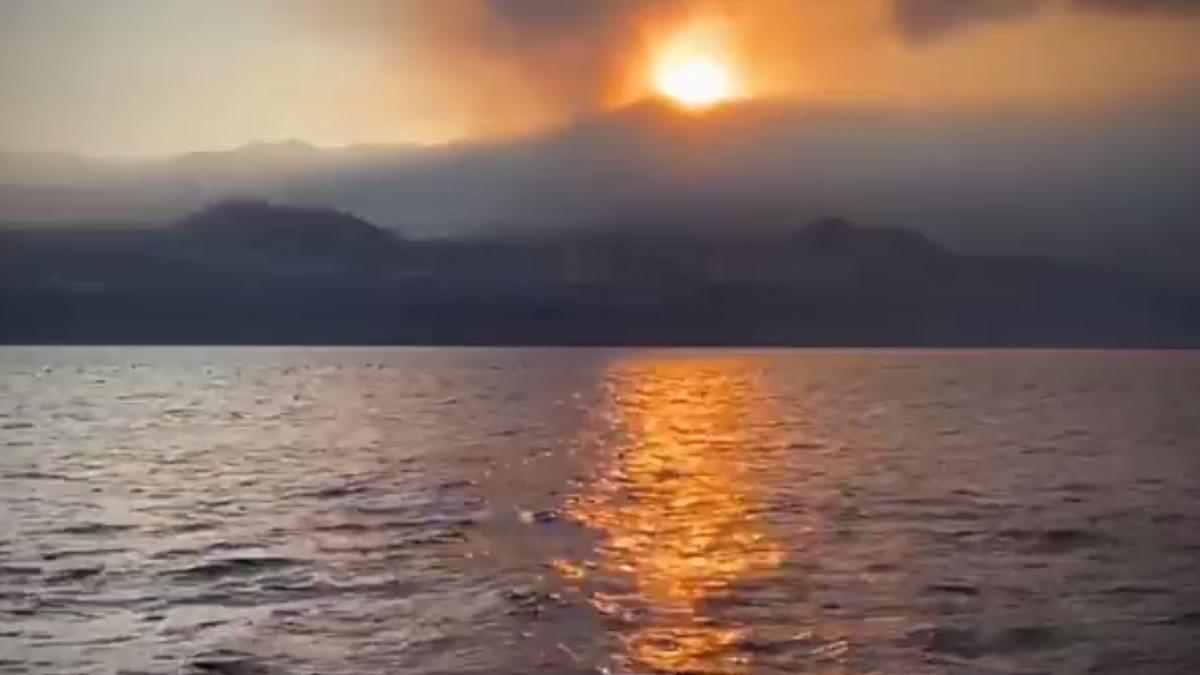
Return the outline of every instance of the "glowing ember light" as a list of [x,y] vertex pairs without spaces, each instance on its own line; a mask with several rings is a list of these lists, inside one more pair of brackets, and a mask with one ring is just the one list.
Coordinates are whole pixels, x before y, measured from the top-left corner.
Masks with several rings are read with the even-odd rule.
[[657,73],[655,80],[656,88],[664,95],[688,107],[700,108],[710,106],[733,97],[733,87],[728,71],[718,63],[709,59],[698,58],[665,67]]
[[735,80],[726,55],[721,34],[717,27],[709,24],[698,24],[689,27],[679,33],[660,50],[653,67],[652,80],[653,87],[662,95],[686,107],[698,109],[708,107],[733,98],[736,94]]

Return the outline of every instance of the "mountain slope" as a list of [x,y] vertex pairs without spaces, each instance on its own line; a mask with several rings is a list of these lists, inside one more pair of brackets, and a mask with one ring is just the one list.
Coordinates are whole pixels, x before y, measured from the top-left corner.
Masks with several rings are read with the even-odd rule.
[[897,228],[854,226],[839,219],[758,229],[598,228],[560,230],[551,235],[400,241],[350,214],[238,201],[209,207],[169,228],[130,230],[0,229],[0,342],[343,343],[925,345],[1154,347],[1200,345],[1200,293],[1038,257],[958,255],[917,233]]
[[[0,200],[0,220],[146,218],[146,214],[179,216],[210,201],[232,197],[261,197],[284,203],[332,205],[421,237],[513,230],[542,231],[617,224],[752,227],[781,220],[800,222],[835,212],[857,221],[894,223],[919,229],[962,248],[1051,254],[1122,263],[1130,245],[1141,248],[1127,256],[1145,268],[1200,219],[1200,131],[1190,111],[1171,116],[1125,112],[1085,120],[1049,115],[993,115],[837,107],[800,107],[771,101],[731,105],[695,116],[658,103],[645,103],[581,119],[542,134],[506,141],[437,147],[318,149],[296,142],[250,146],[228,153],[202,153],[164,160],[110,164],[62,159],[36,171],[39,189],[96,191],[113,197],[105,201],[45,198],[39,215],[36,200]],[[28,157],[0,173],[14,183]]]

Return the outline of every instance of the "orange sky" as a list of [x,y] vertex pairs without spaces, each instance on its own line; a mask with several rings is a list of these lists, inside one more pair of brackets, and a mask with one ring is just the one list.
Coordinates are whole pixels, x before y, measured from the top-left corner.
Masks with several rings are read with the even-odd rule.
[[[898,28],[894,0],[697,0],[689,2],[617,2],[612,15],[597,13],[579,18],[594,22],[587,28],[507,23],[484,3],[452,2],[452,18],[424,16],[430,31],[426,43],[410,37],[413,16],[395,16],[364,31],[352,30],[341,35],[399,43],[394,63],[395,91],[404,93],[395,110],[402,116],[413,91],[437,112],[427,128],[430,138],[513,132],[550,123],[578,113],[623,104],[654,93],[655,60],[682,34],[700,33],[719,46],[741,96],[781,98],[817,103],[862,103],[888,106],[998,108],[1083,108],[1169,98],[1200,90],[1200,24],[1191,17],[1157,13],[1084,12],[1069,4],[1049,2],[1023,16],[962,21],[938,34],[916,39]],[[507,31],[527,30],[520,38]]]
[[9,112],[0,123],[0,149],[77,151],[128,155],[232,147],[246,142],[296,137],[320,144],[429,142],[520,133],[561,122],[572,116],[632,101],[652,92],[655,60],[681,34],[702,25],[741,96],[905,107],[1078,108],[1169,100],[1200,92],[1200,23],[1192,2],[1161,0],[1141,4],[1119,0],[597,0],[573,4],[538,0],[447,0],[435,2],[366,0],[119,0],[85,4],[66,0],[8,0],[0,6],[0,82]]

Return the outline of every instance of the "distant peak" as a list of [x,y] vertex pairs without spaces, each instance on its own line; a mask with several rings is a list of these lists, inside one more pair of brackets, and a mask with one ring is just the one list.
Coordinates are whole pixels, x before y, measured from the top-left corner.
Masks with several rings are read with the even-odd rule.
[[255,141],[239,147],[234,151],[241,153],[292,153],[301,152],[308,153],[318,151],[317,147],[305,141],[292,138],[278,141]]
[[366,259],[385,253],[399,241],[393,235],[350,213],[330,208],[276,204],[255,198],[241,198],[213,203],[175,222],[174,229],[190,236],[197,242],[220,248],[294,255],[317,258],[357,257]]

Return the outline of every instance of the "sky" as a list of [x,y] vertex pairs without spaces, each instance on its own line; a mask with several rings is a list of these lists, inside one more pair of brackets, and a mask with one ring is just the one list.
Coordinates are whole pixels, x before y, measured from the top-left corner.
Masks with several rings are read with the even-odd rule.
[[1167,106],[1200,93],[1200,1],[1192,0],[517,0],[3,0],[0,4],[0,150],[134,156],[226,149],[257,141],[299,139],[320,145],[436,143],[524,134],[654,95],[656,69],[670,50],[699,51],[719,62],[737,97],[922,109],[951,108],[986,111],[1047,108],[1082,112],[1118,106]]

